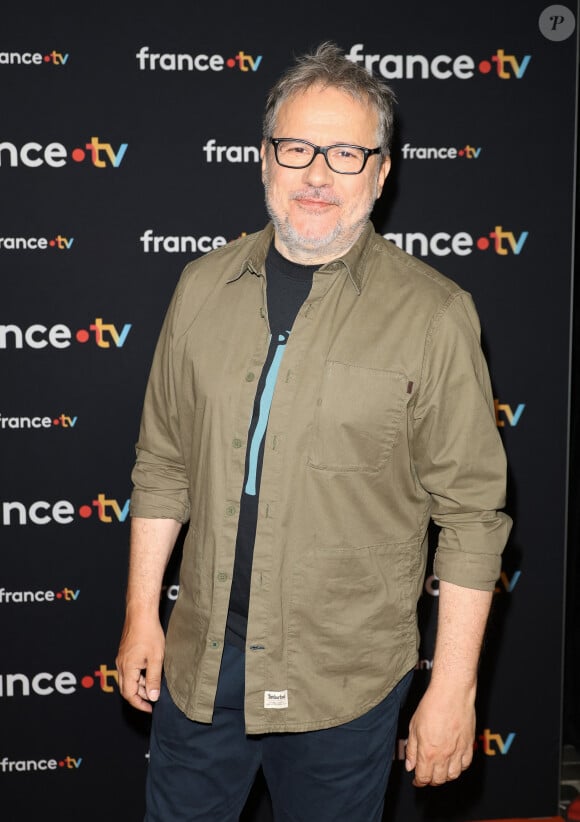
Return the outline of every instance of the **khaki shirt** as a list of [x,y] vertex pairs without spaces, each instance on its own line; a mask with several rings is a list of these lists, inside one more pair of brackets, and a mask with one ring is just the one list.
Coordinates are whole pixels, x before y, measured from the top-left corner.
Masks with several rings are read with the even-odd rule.
[[[251,584],[246,651],[245,716],[247,733],[303,731],[339,725],[374,707],[417,662],[417,603],[424,581],[429,518],[441,527],[434,571],[440,579],[471,588],[492,590],[500,573],[500,558],[512,521],[497,509],[504,505],[506,461],[496,425],[488,373],[479,340],[479,323],[471,298],[454,283],[376,234],[370,223],[345,257],[322,266],[314,275],[313,286],[294,323],[279,371],[266,434]],[[176,705],[195,721],[211,722],[221,658],[232,575],[248,430],[257,383],[267,353],[269,337],[264,261],[274,233],[271,224],[264,231],[238,240],[185,266],[159,337],[146,394],[133,476],[132,516],[189,521],[180,575],[180,590],[168,627],[165,674]]]

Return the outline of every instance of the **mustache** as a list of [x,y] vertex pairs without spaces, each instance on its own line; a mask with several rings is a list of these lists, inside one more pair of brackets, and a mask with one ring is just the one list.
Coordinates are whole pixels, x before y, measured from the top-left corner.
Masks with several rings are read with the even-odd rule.
[[330,204],[341,205],[342,201],[339,196],[328,191],[323,188],[309,187],[309,188],[296,191],[290,195],[290,199],[295,200],[301,200],[305,199],[310,200],[314,199],[323,202]]

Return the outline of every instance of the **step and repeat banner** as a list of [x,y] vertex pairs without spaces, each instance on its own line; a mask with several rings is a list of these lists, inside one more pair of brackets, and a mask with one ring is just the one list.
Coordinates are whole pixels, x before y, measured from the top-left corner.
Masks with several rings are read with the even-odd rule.
[[[153,3],[81,6],[46,3],[39,12],[15,4],[3,12],[0,33],[0,613],[3,640],[0,658],[0,816],[7,822],[45,818],[74,822],[140,822],[147,765],[149,718],[126,706],[119,696],[114,661],[122,623],[128,556],[130,476],[148,367],[167,304],[185,262],[262,227],[266,220],[259,166],[262,109],[268,89],[295,56],[330,38],[353,60],[389,80],[398,98],[393,170],[372,218],[377,229],[396,244],[442,271],[472,293],[479,311],[494,390],[497,424],[510,460],[508,510],[515,524],[504,558],[481,664],[474,766],[456,783],[437,789],[414,790],[402,764],[408,718],[431,676],[438,584],[430,563],[421,601],[422,645],[412,693],[401,723],[384,820],[412,822],[554,815],[558,809],[574,187],[577,56],[577,2],[553,5],[535,0],[488,0],[482,4],[383,1],[364,4]],[[245,822],[271,822],[267,788],[259,775],[244,813]],[[168,569],[160,609],[165,623],[177,595],[178,547]]]

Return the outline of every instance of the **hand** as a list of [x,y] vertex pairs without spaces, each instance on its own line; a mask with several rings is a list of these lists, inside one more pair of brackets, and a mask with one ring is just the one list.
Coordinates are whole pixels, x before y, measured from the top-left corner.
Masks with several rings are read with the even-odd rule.
[[470,765],[473,757],[475,730],[474,692],[457,691],[452,688],[437,691],[430,687],[425,693],[410,722],[405,765],[407,771],[415,771],[413,785],[420,787],[431,785],[436,786],[455,779]]
[[116,662],[119,679],[119,686],[121,694],[133,707],[146,712],[152,713],[152,703],[159,699],[165,644],[164,632],[158,619],[140,619],[126,617]]

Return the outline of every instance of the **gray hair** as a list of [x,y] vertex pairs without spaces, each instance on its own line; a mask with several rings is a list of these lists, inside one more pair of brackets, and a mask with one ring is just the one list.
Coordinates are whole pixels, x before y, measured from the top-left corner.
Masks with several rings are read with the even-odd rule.
[[314,86],[338,88],[355,99],[369,104],[375,108],[378,116],[379,126],[377,138],[381,147],[383,156],[389,156],[393,134],[395,94],[385,82],[369,73],[366,69],[346,58],[343,51],[333,41],[324,41],[312,54],[306,54],[296,58],[296,65],[289,68],[272,87],[267,98],[263,119],[263,140],[267,142],[273,137],[276,120],[280,106],[291,97]]

